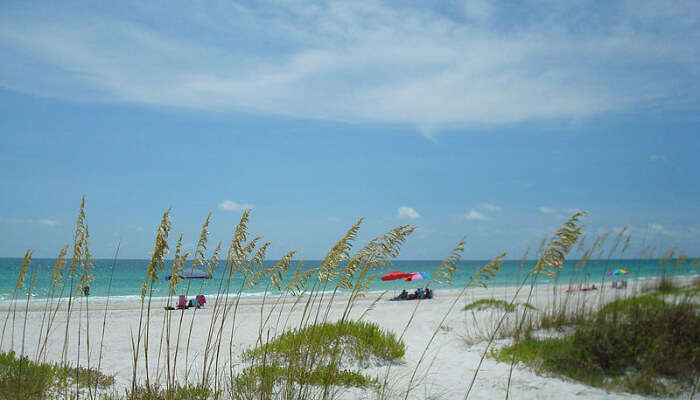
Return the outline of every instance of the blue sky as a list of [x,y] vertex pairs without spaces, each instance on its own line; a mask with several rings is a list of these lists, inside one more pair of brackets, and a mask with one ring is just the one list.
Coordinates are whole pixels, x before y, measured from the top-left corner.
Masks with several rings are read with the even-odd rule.
[[320,258],[356,219],[366,216],[359,243],[407,222],[421,227],[405,245],[401,258],[443,258],[464,234],[469,239],[464,258],[487,259],[506,251],[516,259],[576,210],[587,210],[588,235],[630,227],[633,252],[647,242],[659,247],[677,246],[692,256],[700,254],[700,169],[697,156],[700,149],[700,7],[697,2],[559,2],[551,1],[519,2],[507,6],[482,0],[436,3],[428,9],[420,2],[164,2],[122,2],[118,4],[5,2],[0,5],[0,173],[0,256],[21,256],[27,248],[37,249],[37,257],[54,257],[71,238],[80,197],[85,193],[93,254],[110,258],[119,239],[122,258],[147,258],[162,211],[172,206],[173,234],[184,233],[185,241],[194,244],[207,213],[212,210],[211,240],[228,242],[243,207],[253,207],[251,230],[272,242],[271,258],[295,248],[303,259]]

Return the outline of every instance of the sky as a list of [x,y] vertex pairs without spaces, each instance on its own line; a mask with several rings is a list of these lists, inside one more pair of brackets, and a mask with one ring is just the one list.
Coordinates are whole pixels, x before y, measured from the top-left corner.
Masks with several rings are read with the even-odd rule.
[[442,259],[466,235],[465,259],[490,259],[505,251],[516,260],[528,248],[534,249],[578,209],[587,211],[585,232],[589,237],[627,227],[632,236],[629,258],[649,244],[661,250],[674,246],[692,256],[700,256],[700,4],[696,1],[523,1],[504,3],[485,0],[428,2],[266,1],[33,2],[5,0],[0,7],[0,257],[20,257],[31,247],[37,257],[55,257],[63,246],[71,242],[81,198],[85,194],[91,251],[96,257],[111,258],[120,242],[119,258],[148,258],[163,211],[172,208],[172,244],[181,233],[191,251],[207,214],[212,211],[210,249],[220,240],[226,249],[243,209],[252,208],[250,231],[272,243],[268,256],[274,258],[296,249],[298,258],[319,259],[360,218],[365,216],[357,246],[403,223],[419,227],[405,244],[400,259]]

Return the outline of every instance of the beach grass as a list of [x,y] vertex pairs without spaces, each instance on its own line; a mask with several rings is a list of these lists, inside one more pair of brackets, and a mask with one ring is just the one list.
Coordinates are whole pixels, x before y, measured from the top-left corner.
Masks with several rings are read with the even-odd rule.
[[268,358],[286,361],[292,358],[294,354],[313,348],[318,351],[318,359],[330,359],[333,344],[339,341],[346,346],[343,352],[344,357],[354,362],[367,363],[373,358],[389,362],[397,362],[405,353],[405,344],[397,339],[394,333],[383,330],[374,323],[358,321],[340,321],[332,323],[328,322],[303,328],[287,331],[265,344],[243,353],[244,358],[259,358],[266,354]]
[[0,353],[0,399],[44,399],[61,398],[60,394],[68,388],[77,387],[79,392],[94,388],[102,390],[111,388],[115,381],[114,376],[101,373],[95,369],[90,369],[80,366],[76,367],[64,366],[58,363],[35,362],[28,357],[21,357],[11,351]]
[[565,376],[590,385],[614,390],[662,396],[676,395],[691,388],[700,373],[700,318],[697,305],[686,301],[665,301],[657,296],[659,292],[617,300],[604,305],[599,311],[588,314],[572,323],[573,332],[565,336],[542,339],[530,337],[492,353],[493,358],[510,363],[514,358],[542,371]]
[[472,310],[479,311],[489,309],[498,309],[502,310],[507,313],[515,312],[517,306],[520,305],[527,308],[531,310],[537,310],[532,304],[528,303],[516,303],[512,304],[507,301],[500,299],[479,299],[464,306],[463,311],[467,311]]
[[[348,389],[366,391],[379,399],[414,398],[435,362],[434,347],[438,333],[457,334],[445,322],[469,289],[485,288],[499,272],[506,252],[480,267],[440,312],[437,325],[429,328],[423,348],[412,349],[417,357],[406,367],[406,335],[416,327],[421,300],[405,311],[406,324],[388,329],[362,319],[383,299],[384,292],[368,303],[361,301],[374,279],[386,272],[415,227],[403,224],[373,239],[359,249],[353,249],[363,218],[353,224],[331,248],[318,267],[303,269],[301,261],[291,268],[295,251],[289,251],[272,268],[262,264],[270,244],[248,232],[250,210],[244,211],[220,263],[221,242],[212,250],[208,249],[210,212],[190,253],[185,251],[181,234],[176,244],[167,305],[177,293],[197,291],[196,284],[176,278],[191,255],[192,265],[213,275],[214,268],[220,268],[216,294],[210,300],[203,341],[193,341],[194,326],[201,323],[197,309],[168,311],[157,325],[153,323],[153,286],[162,278],[165,256],[169,253],[170,209],[162,215],[150,261],[145,268],[136,328],[131,331],[131,370],[119,372],[132,378],[120,394],[114,387],[114,377],[102,373],[103,349],[107,310],[105,304],[100,343],[90,342],[89,292],[83,289],[90,284],[92,263],[84,197],[77,218],[72,259],[66,261],[67,247],[60,251],[53,273],[49,296],[41,308],[42,315],[34,359],[24,353],[30,295],[39,268],[29,275],[32,251],[26,253],[4,323],[0,352],[5,342],[14,350],[18,297],[27,295],[19,356],[11,350],[0,356],[0,393],[7,398],[28,398],[145,399],[334,399]],[[474,373],[464,389],[464,398],[470,398],[487,355],[510,364],[505,397],[510,396],[512,371],[520,361],[544,371],[573,378],[594,386],[664,395],[691,389],[700,375],[699,320],[695,300],[700,289],[700,280],[687,287],[679,286],[667,272],[686,262],[666,251],[658,280],[645,292],[635,285],[635,297],[624,296],[605,305],[606,276],[600,277],[600,290],[587,298],[557,290],[559,272],[576,243],[582,256],[575,268],[585,280],[568,282],[570,287],[591,283],[586,273],[586,261],[625,253],[631,238],[624,228],[606,248],[607,233],[599,236],[587,250],[581,237],[583,211],[571,216],[554,235],[544,239],[531,266],[524,254],[517,287],[503,299],[490,298],[473,301],[462,308],[471,313],[488,310],[493,317],[482,341],[486,343],[476,364],[465,366]],[[245,289],[261,284],[266,289],[256,312],[254,345],[244,349],[236,348],[237,332],[242,322],[238,313]],[[463,238],[433,273],[432,281],[451,282],[467,242]],[[533,301],[537,279],[550,278],[555,284],[545,306]],[[47,362],[49,342],[63,342],[60,359]],[[406,376],[398,388],[390,372],[401,365]],[[59,331],[53,329],[59,306],[65,316],[65,328]],[[535,333],[550,329],[570,334],[536,339]],[[498,338],[513,337],[515,345],[494,350]],[[376,377],[366,372],[369,366],[382,370]],[[92,358],[98,345],[97,369]],[[32,278],[27,290],[24,283],[28,275]]]

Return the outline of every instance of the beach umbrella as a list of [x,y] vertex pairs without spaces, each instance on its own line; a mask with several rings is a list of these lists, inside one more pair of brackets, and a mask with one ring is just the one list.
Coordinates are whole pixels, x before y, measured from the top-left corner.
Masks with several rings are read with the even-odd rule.
[[615,276],[631,274],[631,271],[624,269],[621,268],[613,270],[607,273],[610,276],[617,275]]
[[416,272],[411,274],[403,280],[407,282],[416,280],[427,279],[431,279],[431,276],[425,273],[421,272]]
[[398,279],[407,278],[413,275],[413,274],[400,271],[392,271],[387,274],[381,277],[381,280],[384,281],[396,280]]

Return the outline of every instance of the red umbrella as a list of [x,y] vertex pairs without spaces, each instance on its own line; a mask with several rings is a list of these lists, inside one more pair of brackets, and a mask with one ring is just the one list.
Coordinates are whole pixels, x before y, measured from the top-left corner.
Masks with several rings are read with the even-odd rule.
[[407,273],[399,271],[392,271],[387,274],[381,277],[382,282],[383,281],[387,281],[399,279],[406,278],[413,276],[413,274],[411,273]]

